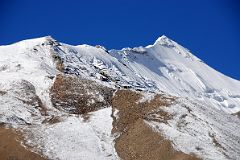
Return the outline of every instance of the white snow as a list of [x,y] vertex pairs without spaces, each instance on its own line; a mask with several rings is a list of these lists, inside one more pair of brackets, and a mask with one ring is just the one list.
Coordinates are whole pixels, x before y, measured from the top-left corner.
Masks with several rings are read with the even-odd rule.
[[146,102],[150,102],[153,98],[154,100],[154,98],[156,94],[154,93],[149,92],[145,92],[143,93],[142,94],[142,95],[138,102],[141,103]]
[[31,109],[33,110],[31,110],[27,108],[31,108],[25,104],[17,99],[16,98],[5,95],[4,96],[0,96],[0,105],[1,103],[0,112],[0,122],[6,123],[7,124],[11,124],[14,126],[16,126],[20,124],[31,123],[33,122],[33,118],[31,113],[34,113],[39,114],[37,110]]
[[[54,75],[58,72],[57,71],[53,62],[51,56],[49,52],[49,47],[39,47],[42,43],[46,42],[48,37],[43,37],[45,38],[41,38],[35,39],[22,41],[11,45],[5,46],[0,46],[0,75],[1,73],[0,80],[0,90],[4,90],[4,87],[12,83],[13,81],[26,80],[33,84],[35,86],[38,97],[39,96],[46,107],[51,107],[51,103],[49,97],[49,89],[52,84],[52,80],[47,77]],[[34,48],[38,50],[38,52],[34,51]]]
[[[239,143],[240,135],[240,127],[239,129],[240,120],[236,117],[229,115],[210,106],[192,102],[188,100],[184,99],[178,99],[176,103],[171,106],[164,108],[164,110],[173,115],[173,119],[167,121],[167,123],[162,123],[151,121],[146,121],[146,123],[153,127],[155,131],[159,132],[173,143],[175,149],[190,154],[194,154],[204,159],[208,159],[215,160],[213,159],[226,160],[231,159],[235,160],[240,158],[240,141]],[[216,142],[213,142],[215,138]]]
[[[165,36],[161,36],[153,45],[148,46],[145,48],[146,52],[145,54],[135,54],[131,49],[118,51],[114,50],[110,51],[110,54],[115,57],[121,62],[125,64],[133,73],[138,81],[142,80],[149,83],[157,88],[165,92],[181,97],[186,97],[200,100],[217,108],[226,112],[231,113],[236,112],[240,110],[240,101],[239,96],[234,96],[234,98],[230,95],[240,95],[240,82],[224,75],[216,71],[208,66],[204,63],[198,58],[193,55],[186,49],[175,42],[169,39]],[[217,97],[221,97],[225,99],[225,103],[224,103]],[[143,87],[148,87],[145,83]]]
[[117,153],[115,152],[113,139],[115,138],[111,135],[112,125],[112,118],[111,116],[112,112],[112,108],[106,108],[90,113],[89,120],[85,120],[81,117],[72,116],[66,117],[64,121],[56,124],[50,125],[41,125],[28,129],[28,136],[31,136],[30,140],[27,143],[32,146],[35,146],[37,152],[42,152],[43,154],[51,159],[72,160],[86,160],[84,159],[93,160],[97,160],[118,159]]

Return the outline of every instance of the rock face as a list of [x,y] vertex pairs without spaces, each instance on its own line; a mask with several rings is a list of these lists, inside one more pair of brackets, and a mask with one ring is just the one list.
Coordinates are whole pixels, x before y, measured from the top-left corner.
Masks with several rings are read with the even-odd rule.
[[[240,109],[240,82],[225,76],[209,67],[183,47],[163,35],[152,45],[144,47],[125,48],[121,50],[108,50],[99,44],[95,47],[87,45],[73,46],[61,43],[50,37],[46,37],[23,41],[7,46],[0,46],[0,132],[2,139],[0,143],[0,159],[22,159],[26,157],[33,159],[58,159],[62,160],[69,159],[110,159],[143,160],[147,159],[172,160],[219,159],[240,159],[240,121],[238,117]],[[209,74],[216,78],[210,78]]]
[[110,107],[112,97],[113,93],[113,89],[99,85],[93,81],[91,81],[84,79],[80,79],[74,76],[58,75],[57,75],[54,83],[50,91],[52,103],[54,107],[60,110],[63,110],[69,113],[78,114],[84,114],[88,113],[92,111],[96,111],[103,108]]
[[159,133],[155,132],[152,128],[145,123],[145,121],[155,121],[159,123],[167,123],[167,120],[172,119],[172,115],[171,115],[160,108],[170,105],[175,99],[171,97],[166,97],[163,95],[155,95],[153,99],[149,102],[138,102],[142,95],[133,91],[125,90],[118,90],[113,98],[113,109],[118,110],[117,117],[113,122],[113,132],[119,134],[115,144],[116,150],[120,158],[128,160],[133,159],[140,159],[145,160],[149,159],[164,160],[172,160],[183,159],[190,160],[199,159],[193,156],[188,155],[178,151],[175,151],[171,144],[171,142],[163,137]]
[[5,160],[20,160],[29,159],[40,160],[44,160],[46,159],[42,157],[36,153],[32,152],[31,151],[26,149],[25,147],[21,145],[20,141],[22,140],[20,135],[15,131],[11,129],[7,129],[2,126],[0,128],[0,134],[1,138],[0,143],[0,159]]

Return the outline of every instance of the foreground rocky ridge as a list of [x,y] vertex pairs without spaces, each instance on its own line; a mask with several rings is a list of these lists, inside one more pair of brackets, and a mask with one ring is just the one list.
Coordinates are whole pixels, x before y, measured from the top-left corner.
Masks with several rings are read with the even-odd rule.
[[[227,113],[237,114],[240,95],[228,85],[231,81],[237,88],[240,82],[222,77],[220,81],[226,80],[225,90],[218,90],[208,82],[202,84],[205,80],[199,74],[195,80],[196,73],[182,68],[174,68],[177,63],[164,63],[152,58],[163,58],[150,55],[161,51],[170,54],[169,50],[173,50],[189,63],[195,63],[199,66],[202,62],[188,51],[169,39],[163,36],[152,46],[145,47],[127,48],[120,51],[108,51],[102,46],[91,47],[86,45],[75,47],[60,43],[50,37],[24,41],[8,46],[0,46],[1,61],[0,59],[0,99],[1,105],[0,112],[1,132],[4,137],[10,130],[5,127],[16,129],[21,137],[16,142],[21,149],[21,153],[13,151],[6,153],[4,159],[14,158],[19,159],[25,155],[31,154],[36,159],[174,159],[234,159],[238,159],[240,154],[239,117]],[[169,86],[161,76],[173,83],[170,78],[172,76],[180,82],[179,88],[169,90],[165,87],[173,88],[177,86]],[[193,74],[193,84],[187,84],[187,79],[181,79],[182,73],[186,75]],[[152,66],[146,61],[142,60],[148,56],[156,66]],[[13,146],[3,140],[2,145]],[[0,146],[0,153],[6,152]],[[167,69],[168,76],[166,75],[164,69]],[[179,95],[181,88],[183,95]],[[157,70],[160,64],[160,72]],[[185,98],[186,94],[191,96]]]

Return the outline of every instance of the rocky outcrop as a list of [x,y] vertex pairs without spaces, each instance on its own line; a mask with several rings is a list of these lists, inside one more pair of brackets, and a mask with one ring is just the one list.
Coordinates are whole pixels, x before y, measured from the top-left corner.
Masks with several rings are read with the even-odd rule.
[[174,97],[167,97],[163,95],[157,95],[150,101],[140,103],[139,100],[142,96],[141,94],[134,91],[126,90],[120,90],[115,93],[113,100],[113,110],[117,110],[117,115],[114,120],[113,125],[113,133],[118,135],[115,141],[116,150],[121,158],[125,160],[147,160],[151,159],[162,160],[195,160],[199,159],[192,155],[188,155],[179,151],[174,150],[170,141],[161,136],[161,134],[154,131],[144,122],[147,120],[157,121],[162,123],[166,123],[167,119],[168,121],[173,116],[161,109],[161,107],[165,107],[174,101]]
[[62,110],[68,113],[81,114],[86,114],[89,112],[98,110],[102,108],[109,107],[110,107],[111,103],[111,98],[113,93],[113,89],[100,85],[94,82],[86,79],[77,78],[76,76],[66,75],[57,75],[57,76],[53,85],[50,90],[51,97],[52,103],[54,107],[60,110]]
[[23,138],[20,133],[13,129],[6,128],[2,126],[0,128],[0,138],[1,136],[0,145],[0,159],[3,160],[44,160],[48,159],[42,156],[29,150],[21,144],[23,140]]

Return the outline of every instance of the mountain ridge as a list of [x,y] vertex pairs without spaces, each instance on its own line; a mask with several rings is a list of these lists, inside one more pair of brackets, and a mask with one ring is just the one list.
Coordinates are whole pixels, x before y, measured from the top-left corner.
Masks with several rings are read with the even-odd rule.
[[[101,74],[107,74],[111,79],[117,78],[122,85],[128,86],[135,85],[135,87],[139,86],[139,89],[153,90],[157,88],[171,94],[192,97],[196,99],[203,99],[214,103],[213,105],[230,113],[239,112],[240,108],[236,102],[240,102],[240,93],[239,91],[240,85],[239,81],[226,76],[208,66],[195,56],[187,49],[167,37],[164,35],[157,39],[155,43],[146,47],[123,48],[122,50],[107,50],[105,47],[97,45],[98,46],[82,45],[72,46],[59,42],[50,36],[21,41],[15,44],[19,46],[18,50],[28,48],[37,53],[37,48],[42,49],[41,47],[48,46],[52,53],[54,53],[55,58],[57,57],[64,61],[70,61],[74,59],[74,63],[70,62],[66,62],[66,67],[68,64],[67,72],[71,72],[74,74],[72,70],[76,70],[77,74],[83,75],[92,78],[88,73],[79,73],[83,71],[76,66],[80,64],[85,68],[87,67],[87,72],[91,72],[91,74],[96,74],[98,72]],[[89,62],[80,62],[80,56],[84,57]],[[94,79],[98,79],[105,76],[97,74]],[[214,76],[214,81],[211,79],[209,75]],[[125,79],[124,79],[122,75],[127,75]],[[43,57],[47,55],[38,55]],[[90,65],[94,66],[96,68],[92,68]],[[107,73],[100,73],[102,71]],[[142,71],[146,72],[144,75]],[[79,64],[76,64],[77,60]]]
[[16,129],[24,135],[21,142],[25,147],[47,159],[132,159],[147,159],[151,157],[155,159],[204,159],[238,159],[240,154],[239,129],[240,120],[237,116],[240,110],[240,82],[223,75],[208,66],[182,46],[164,36],[160,37],[155,44],[144,47],[124,48],[120,50],[108,50],[102,46],[79,45],[74,46],[59,42],[50,36],[30,40],[26,40],[6,46],[0,46],[0,123],[5,127]]

